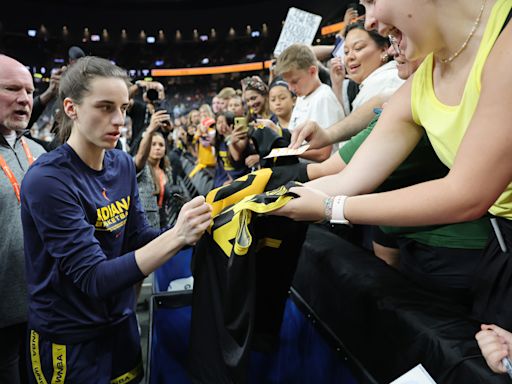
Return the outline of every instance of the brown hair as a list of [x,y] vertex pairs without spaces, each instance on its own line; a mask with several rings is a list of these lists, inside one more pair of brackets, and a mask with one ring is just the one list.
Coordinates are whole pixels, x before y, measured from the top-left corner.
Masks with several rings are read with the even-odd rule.
[[[168,176],[170,169],[170,162],[167,156],[167,144],[164,136],[161,132],[155,131],[151,138],[151,144],[152,146],[152,141],[155,136],[161,136],[164,140],[165,153],[158,165],[161,170]],[[155,189],[153,194],[157,196],[160,194],[160,183],[157,175],[152,166],[150,166],[150,171]],[[168,180],[168,183],[172,183],[172,180]]]
[[309,46],[302,44],[292,44],[281,53],[277,59],[276,64],[275,71],[277,75],[281,75],[292,70],[306,70],[312,66],[318,66],[317,61],[315,55]]
[[98,77],[111,78],[118,78],[126,82],[127,88],[130,84],[130,80],[125,70],[113,64],[109,61],[105,59],[93,56],[87,56],[79,59],[64,72],[60,80],[58,107],[60,111],[59,137],[63,143],[68,139],[71,133],[73,122],[64,111],[63,104],[64,98],[71,98],[75,104],[80,104],[85,96],[90,92],[90,84],[92,80]]

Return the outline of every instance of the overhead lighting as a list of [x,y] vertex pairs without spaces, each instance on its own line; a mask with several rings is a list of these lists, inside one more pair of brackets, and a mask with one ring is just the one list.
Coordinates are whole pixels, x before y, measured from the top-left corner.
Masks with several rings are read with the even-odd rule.
[[146,38],[146,42],[149,44],[151,44],[155,43],[156,40],[154,36],[149,36]]
[[264,23],[262,26],[262,30],[263,36],[268,36],[268,28],[267,24]]
[[100,36],[96,34],[94,34],[90,36],[90,40],[94,42],[96,42],[100,41]]
[[256,38],[256,37],[260,37],[260,32],[258,31],[252,31],[251,33],[251,37]]
[[200,34],[199,39],[204,42],[207,41],[208,41],[208,36],[206,35],[201,35]]
[[205,65],[208,64],[209,64],[209,58],[204,58],[201,60],[201,64]]
[[82,41],[85,42],[89,39],[90,35],[90,33],[89,28],[85,27],[83,33],[83,37]]
[[155,66],[159,67],[164,65],[164,60],[156,60],[154,64],[155,64]]
[[30,37],[36,37],[37,33],[37,31],[33,29],[29,29],[27,32],[27,35]]

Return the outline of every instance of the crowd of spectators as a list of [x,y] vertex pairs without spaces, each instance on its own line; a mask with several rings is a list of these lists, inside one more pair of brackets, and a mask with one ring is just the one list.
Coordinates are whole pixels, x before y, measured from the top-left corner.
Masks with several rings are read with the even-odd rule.
[[[489,366],[496,372],[504,372],[506,367],[501,359],[511,354],[510,337],[510,310],[504,310],[494,299],[510,289],[506,280],[501,288],[490,288],[481,282],[475,295],[474,277],[485,255],[500,252],[485,247],[490,237],[504,252],[500,231],[490,226],[487,210],[500,219],[507,245],[511,217],[509,173],[499,174],[501,183],[492,189],[495,193],[456,206],[446,203],[441,212],[430,199],[450,198],[451,186],[464,187],[468,176],[479,177],[492,160],[482,160],[482,173],[457,175],[468,165],[458,163],[459,144],[464,149],[464,129],[458,140],[435,131],[434,125],[454,124],[440,118],[431,121],[417,98],[432,76],[432,60],[438,60],[437,65],[451,65],[466,54],[481,61],[498,59],[477,56],[478,44],[465,50],[472,32],[460,50],[446,59],[437,59],[423,49],[408,61],[407,52],[418,48],[402,35],[383,37],[397,32],[379,24],[380,12],[369,2],[363,2],[367,7],[366,19],[361,21],[351,8],[346,12],[344,30],[339,33],[332,58],[304,44],[292,44],[279,55],[269,72],[191,78],[139,79],[129,85],[125,119],[115,145],[134,160],[141,204],[152,227],[158,232],[180,222],[180,211],[196,198],[260,168],[284,168],[292,180],[308,183],[294,190],[298,197],[275,213],[298,220],[313,221],[328,220],[335,224],[352,223],[359,235],[355,241],[417,284],[461,305],[478,320],[499,325],[483,325],[477,338]],[[68,62],[52,71],[48,84],[41,84],[33,103],[24,100],[14,114],[25,118],[29,136],[50,152],[70,141],[70,133],[62,123],[74,113],[63,102],[61,80],[76,63],[84,63],[85,51],[73,46],[67,53]],[[207,53],[209,64],[222,64],[238,52],[237,62],[263,60],[269,47],[262,44],[255,49],[245,40],[226,48],[221,44],[211,44]],[[167,63],[184,67],[205,64],[185,51],[162,58]],[[510,43],[511,28],[503,16],[489,13],[497,22],[496,45]],[[311,147],[299,155],[267,158],[274,148],[301,147],[307,141]],[[17,127],[2,130],[2,148],[16,145],[23,129]],[[488,82],[497,82],[490,74],[474,94],[486,101]],[[437,80],[446,84],[465,85],[458,77],[444,77],[433,70]],[[496,0],[494,6],[508,13],[512,7],[509,0]],[[433,102],[425,107],[436,112],[440,101],[433,96],[421,94]],[[0,328],[27,322],[22,314]],[[19,250],[6,250],[16,254],[18,272],[23,265]],[[486,276],[492,280],[498,273],[486,264]],[[3,56],[0,65],[20,68]],[[469,107],[481,121],[482,113],[475,104]],[[453,94],[439,87],[446,100],[453,101]],[[23,84],[23,90],[32,97],[33,85]],[[485,6],[485,0],[474,28],[478,28]],[[12,297],[24,294],[18,285]],[[510,97],[506,88],[500,88],[503,97]],[[40,146],[33,146],[33,152],[43,152]],[[124,51],[117,58],[122,67]],[[470,125],[471,118],[466,118],[463,126]],[[412,196],[423,196],[425,204]],[[403,105],[411,106],[404,113]]]

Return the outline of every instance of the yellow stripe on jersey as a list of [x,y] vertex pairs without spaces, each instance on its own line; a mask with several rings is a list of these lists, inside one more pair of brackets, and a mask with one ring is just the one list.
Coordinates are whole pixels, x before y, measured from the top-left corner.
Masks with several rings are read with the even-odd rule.
[[33,330],[31,330],[30,337],[30,353],[32,366],[32,370],[37,384],[47,384],[47,382],[42,371],[39,349],[39,334]]
[[53,373],[51,384],[60,384],[65,382],[66,372],[67,368],[66,355],[66,346],[58,344],[52,344]]
[[206,202],[212,206],[212,217],[214,217],[224,210],[225,208],[241,201],[245,197],[262,193],[264,190],[272,174],[272,170],[268,168],[264,168],[241,177],[235,180],[230,184],[210,191],[206,197]]
[[282,240],[270,238],[268,237],[259,240],[256,250],[257,251],[265,247],[279,249],[282,243]]
[[[212,234],[213,239],[226,255],[227,257],[231,257],[233,250],[235,255],[242,256],[247,253],[252,243],[252,237],[248,228],[252,218],[253,213],[262,214],[271,212],[280,208],[290,201],[293,197],[285,194],[289,191],[284,187],[258,195],[248,196],[238,203],[216,217],[214,219],[208,231]],[[275,241],[269,241],[263,246],[270,246],[274,248],[279,248],[281,244],[279,240],[272,239]]]
[[128,383],[137,378],[141,375],[143,370],[142,366],[142,362],[140,362],[135,368],[128,372],[110,381],[111,384],[121,384]]

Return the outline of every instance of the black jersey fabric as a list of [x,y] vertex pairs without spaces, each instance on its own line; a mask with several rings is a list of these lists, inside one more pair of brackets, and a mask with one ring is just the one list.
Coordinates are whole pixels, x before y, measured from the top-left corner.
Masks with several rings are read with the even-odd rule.
[[[232,185],[212,191],[206,199],[218,209],[224,202],[226,206],[216,215],[210,228],[197,245],[192,264],[194,284],[190,346],[190,373],[194,383],[243,383],[247,381],[247,368],[249,353],[252,348],[262,351],[272,350],[277,344],[285,303],[307,227],[306,223],[295,222],[287,218],[264,214],[283,206],[294,197],[288,189],[298,184],[292,182],[273,190],[257,194],[251,194],[267,190],[289,177],[285,172],[274,172],[270,170],[261,170],[236,180]],[[233,196],[240,201],[232,205]]]

